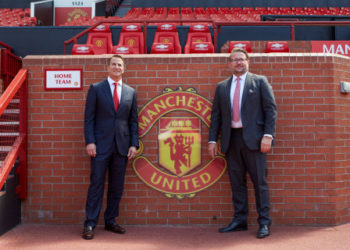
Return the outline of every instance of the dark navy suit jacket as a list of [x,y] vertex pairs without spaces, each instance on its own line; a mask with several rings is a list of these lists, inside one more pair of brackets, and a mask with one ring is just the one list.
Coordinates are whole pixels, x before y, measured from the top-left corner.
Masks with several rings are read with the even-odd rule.
[[128,85],[123,83],[121,97],[119,107],[117,113],[115,110],[111,90],[108,81],[106,80],[90,86],[87,97],[85,110],[84,131],[86,144],[95,143],[97,148],[97,155],[102,155],[107,154],[116,150],[123,156],[127,156],[130,145],[131,146],[139,147],[138,138],[138,119],[137,108],[136,91]]
[[[264,76],[256,75],[248,72],[246,77],[241,104],[241,118],[243,126],[243,138],[245,143],[250,150],[259,150],[261,140],[264,134],[275,135],[275,125],[277,114],[275,101],[271,85],[268,82]],[[211,123],[209,131],[209,141],[218,141],[219,132],[221,129],[221,151],[226,154],[229,148],[231,132],[232,110],[230,96],[232,77],[218,83],[212,108]]]

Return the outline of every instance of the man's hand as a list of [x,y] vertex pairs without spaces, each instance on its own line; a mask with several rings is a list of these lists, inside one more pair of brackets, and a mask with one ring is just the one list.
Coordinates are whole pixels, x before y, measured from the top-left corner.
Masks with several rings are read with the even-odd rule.
[[217,155],[217,144],[215,143],[209,143],[208,148],[208,152],[212,159],[213,158]]
[[135,146],[131,146],[129,149],[128,153],[127,157],[128,155],[128,160],[131,160],[135,158],[137,150]]
[[261,151],[262,153],[266,153],[270,151],[271,149],[272,142],[272,138],[268,136],[263,136],[262,140],[261,141]]
[[87,145],[86,148],[86,153],[91,157],[96,157],[96,145],[95,143],[91,143]]

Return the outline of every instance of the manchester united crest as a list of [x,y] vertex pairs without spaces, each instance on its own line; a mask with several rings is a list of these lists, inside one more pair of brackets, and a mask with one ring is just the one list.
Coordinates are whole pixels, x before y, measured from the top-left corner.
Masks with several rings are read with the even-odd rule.
[[201,162],[201,151],[200,149],[201,145],[200,122],[199,118],[189,117],[185,118],[173,117],[164,117],[159,119],[159,133],[158,137],[159,153],[159,164],[177,176],[180,177],[186,174],[198,166]]
[[[224,173],[226,166],[224,158],[220,155],[206,163],[201,162],[201,149],[202,137],[201,124],[204,123],[209,128],[211,109],[211,104],[208,100],[197,94],[195,89],[191,88],[184,90],[180,87],[174,90],[168,88],[164,90],[162,94],[153,99],[143,106],[139,113],[139,133],[141,141],[137,156],[133,162],[133,168],[138,177],[147,185],[163,193],[168,197],[175,197],[179,199],[186,197],[194,197],[196,193],[209,187],[215,183]],[[157,128],[157,154],[158,164],[155,163],[153,157],[148,158],[143,155],[147,149],[142,140],[148,136],[153,137],[152,135],[147,135],[152,128]],[[189,116],[172,116],[171,112],[187,111]],[[151,144],[149,152],[153,152],[152,148],[155,144]],[[158,121],[158,127],[154,126]]]

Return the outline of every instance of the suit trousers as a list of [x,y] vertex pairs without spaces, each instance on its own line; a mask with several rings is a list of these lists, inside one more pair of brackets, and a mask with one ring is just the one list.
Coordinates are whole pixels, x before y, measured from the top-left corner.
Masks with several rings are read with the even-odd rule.
[[269,194],[269,190],[266,178],[267,176],[267,171],[266,154],[262,153],[258,150],[250,150],[246,145],[243,139],[242,133],[243,129],[231,129],[231,134],[229,150],[226,155],[227,165],[231,184],[233,205],[235,210],[233,219],[239,222],[246,223],[248,215],[248,202],[247,179],[247,171],[249,174],[250,178],[253,183],[255,191],[256,208],[258,215],[258,223],[261,225],[271,225],[271,219],[269,215],[270,207]]
[[107,202],[107,206],[104,215],[105,224],[110,224],[114,223],[114,218],[119,215],[119,204],[122,196],[124,185],[125,174],[128,157],[121,155],[116,151],[108,154],[98,155],[91,159],[91,165],[90,186],[89,186],[86,204],[86,220],[84,224],[86,226],[96,227],[102,204],[104,191],[106,173],[108,169],[108,181]]

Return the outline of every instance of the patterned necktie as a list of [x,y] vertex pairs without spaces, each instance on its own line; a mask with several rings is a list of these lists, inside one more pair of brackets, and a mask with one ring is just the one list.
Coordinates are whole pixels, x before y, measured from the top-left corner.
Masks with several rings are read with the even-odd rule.
[[114,86],[115,86],[113,95],[113,99],[115,107],[115,110],[118,111],[119,103],[119,99],[117,91],[118,82],[117,84],[115,81]]
[[240,92],[240,78],[238,77],[237,76],[236,81],[237,81],[236,86],[234,93],[233,100],[233,121],[235,122],[239,122],[240,118],[239,110]]

